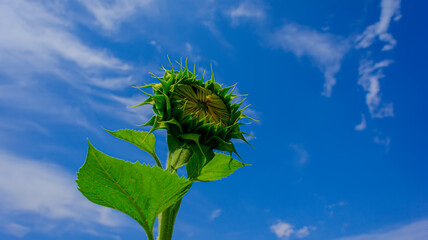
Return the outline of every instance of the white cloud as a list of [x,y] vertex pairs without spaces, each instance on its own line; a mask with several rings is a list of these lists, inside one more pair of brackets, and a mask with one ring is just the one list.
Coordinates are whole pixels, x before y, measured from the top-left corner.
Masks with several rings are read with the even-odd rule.
[[299,238],[304,238],[310,235],[309,228],[308,226],[305,226],[300,229],[296,231],[296,237]]
[[100,226],[115,227],[120,226],[127,222],[122,216],[115,213],[111,209],[95,205],[87,200],[78,192],[76,184],[73,179],[76,177],[55,164],[46,163],[20,157],[14,155],[3,151],[0,151],[0,200],[0,223],[3,227],[0,230],[15,236],[21,237],[33,231],[42,232],[51,232],[55,230],[67,229],[69,224],[71,231]]
[[100,97],[105,98],[101,101],[89,100],[86,102],[94,109],[100,112],[103,112],[107,114],[112,114],[110,113],[115,112],[115,116],[131,124],[136,125],[142,124],[147,122],[153,113],[152,106],[148,105],[141,106],[137,108],[128,108],[136,105],[144,101],[146,97],[142,94],[130,97],[125,97],[119,96],[112,94],[100,94]]
[[0,70],[11,73],[12,76],[15,72],[24,71],[58,73],[58,66],[63,61],[69,61],[83,68],[108,68],[122,70],[128,70],[130,66],[111,56],[103,50],[92,49],[84,44],[76,37],[71,33],[72,27],[72,23],[59,16],[48,7],[33,1],[22,1],[1,1],[0,6]]
[[343,201],[339,201],[341,202],[331,204],[326,206],[328,209],[333,209],[337,207],[343,207],[347,205],[347,202]]
[[160,44],[156,42],[158,41],[152,40],[149,42],[158,52],[161,52],[161,48],[162,49],[160,45],[158,45]]
[[327,213],[331,216],[333,216],[334,215],[336,210],[337,210],[337,208],[343,207],[347,205],[347,202],[343,201],[341,201],[339,202],[327,205],[326,207]]
[[187,42],[185,45],[186,51],[190,53],[193,51],[193,48],[191,44]]
[[[80,107],[69,104],[66,99],[55,92],[45,89],[39,85],[33,83],[23,86],[18,83],[12,83],[10,84],[0,85],[0,107],[3,109],[11,109],[8,111],[17,111],[21,113],[23,118],[25,119],[26,114],[32,114],[33,117],[40,115],[44,117],[43,121],[33,122],[32,124],[22,125],[17,124],[23,121],[21,120],[16,121],[7,117],[11,116],[5,115],[3,120],[13,125],[9,130],[16,129],[20,127],[28,127],[25,129],[30,129],[38,131],[42,130],[45,124],[54,122],[64,124],[69,124],[90,129],[91,125]],[[83,99],[86,96],[82,96]],[[32,126],[38,126],[35,128]]]
[[309,159],[309,155],[305,148],[303,146],[296,144],[290,144],[289,146],[294,150],[295,150],[298,156],[298,163],[302,165],[306,163],[307,163],[308,159]]
[[18,224],[11,222],[13,223],[7,223],[5,224],[1,227],[2,231],[6,233],[16,237],[21,238],[28,234],[31,230],[27,227]]
[[222,213],[222,209],[217,209],[213,211],[212,210],[210,217],[209,216],[210,221],[212,221],[219,217],[220,217],[221,213]]
[[325,78],[323,95],[328,97],[331,96],[333,86],[336,84],[335,74],[340,70],[342,57],[349,51],[349,45],[347,41],[337,36],[327,33],[320,32],[297,24],[285,24],[281,29],[275,32],[272,39],[274,44],[286,51],[292,52],[294,54],[298,57],[309,56],[323,73]]
[[223,47],[229,48],[233,48],[232,44],[228,41],[219,28],[216,23],[218,19],[218,13],[220,5],[218,1],[193,1],[197,4],[193,6],[195,10],[194,15],[192,14],[190,19],[187,20],[191,22],[199,21],[216,39]]
[[95,77],[97,78],[92,78],[89,84],[92,85],[111,90],[121,90],[132,85],[134,81],[131,75],[127,77],[121,77],[107,78],[103,78]]
[[232,20],[232,23],[237,23],[237,21],[246,19],[255,20],[259,21],[264,19],[266,14],[265,13],[265,7],[260,4],[256,4],[251,2],[245,1],[247,2],[241,2],[239,6],[232,8],[228,11],[228,14]]
[[278,222],[270,227],[271,231],[279,238],[284,238],[284,237],[288,238],[289,237],[295,232],[294,230],[294,226],[288,223],[284,222],[283,223],[280,219]]
[[361,117],[362,117],[361,122],[357,125],[355,126],[355,130],[357,131],[361,131],[365,129],[366,129],[367,125],[366,123],[366,119],[364,114],[362,114]]
[[96,19],[97,23],[105,30],[110,30],[108,31],[116,30],[119,25],[123,22],[129,19],[131,16],[145,8],[151,7],[150,2],[151,4],[152,0],[117,0],[109,1],[97,0],[93,0],[89,1],[81,0],[80,2],[93,14]]
[[391,138],[387,137],[386,138],[382,138],[378,136],[375,136],[374,138],[374,142],[377,144],[382,145],[388,148],[391,142]]
[[393,20],[398,21],[401,17],[400,9],[401,7],[401,0],[382,0],[381,5],[381,12],[380,16],[379,21],[372,25],[368,26],[362,34],[357,37],[357,48],[366,48],[371,46],[377,37],[382,41],[386,43],[383,47],[383,51],[391,50],[395,47],[396,41],[393,37],[388,31],[392,19]]
[[359,78],[358,82],[364,89],[367,92],[366,97],[366,103],[369,109],[370,113],[373,118],[378,118],[393,117],[393,107],[392,103],[382,103],[380,93],[380,85],[379,80],[385,77],[382,71],[382,69],[390,65],[394,61],[388,60],[384,60],[375,64],[373,61],[368,60],[364,60],[360,62],[359,73]]
[[[80,38],[75,35],[75,21],[63,10],[67,7],[65,1],[58,1],[43,4],[38,1],[0,1],[0,72],[3,81],[0,88],[1,107],[7,111],[13,111],[22,118],[29,113],[44,121],[34,122],[41,130],[44,126],[45,122],[64,123],[91,128],[86,112],[86,102],[99,98],[101,92],[122,90],[130,85],[135,81],[130,72],[132,67],[111,55],[104,49],[96,49],[84,43]],[[131,119],[131,114],[138,111],[123,109],[124,115],[127,119]],[[16,129],[17,123],[6,116],[1,121],[13,122]],[[119,113],[114,117],[121,118]],[[55,91],[51,87],[55,85]]]
[[[358,84],[361,85],[366,92],[366,103],[372,118],[379,118],[394,117],[393,103],[383,103],[381,97],[380,79],[385,78],[382,70],[394,62],[389,59],[382,60],[376,63],[368,57],[365,57],[360,63]],[[381,0],[381,12],[379,21],[367,27],[364,32],[357,37],[355,47],[358,49],[370,48],[377,39],[385,43],[381,51],[385,51],[393,49],[397,43],[393,36],[388,31],[390,25],[392,20],[398,21],[401,17],[400,9],[401,7],[401,0]],[[366,128],[366,122],[364,116],[361,123],[354,128],[359,131],[360,131]],[[388,146],[389,144],[389,140],[382,141],[374,139],[376,143]]]
[[202,58],[202,57],[196,54],[195,55],[195,50],[193,45],[191,43],[187,42],[186,41],[185,46],[186,54],[189,59],[194,63],[195,63],[199,62]]
[[386,230],[384,229],[380,229],[372,233],[368,233],[354,236],[340,238],[339,240],[405,240],[424,240],[428,239],[428,232],[427,228],[428,224],[428,220],[420,220],[407,224],[396,227],[391,227]]
[[310,230],[314,230],[317,228],[310,226],[305,226],[301,228],[296,230],[294,226],[292,224],[281,221],[283,220],[279,220],[274,224],[270,226],[270,229],[278,238],[283,239],[287,239],[291,237],[291,236],[295,236],[298,238],[304,238],[310,235]]

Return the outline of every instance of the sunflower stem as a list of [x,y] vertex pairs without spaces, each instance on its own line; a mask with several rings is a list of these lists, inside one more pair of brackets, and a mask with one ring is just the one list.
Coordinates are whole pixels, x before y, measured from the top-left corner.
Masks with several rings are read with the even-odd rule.
[[[181,203],[182,199],[181,199],[165,210],[159,215],[158,220],[158,236],[157,240],[172,240],[172,236],[176,217],[178,213]],[[167,163],[166,169],[175,174],[176,170],[171,163],[180,161],[187,162],[191,155],[191,150],[188,148],[177,148],[173,150],[175,152],[170,152],[169,156]],[[177,154],[173,153],[177,152]]]

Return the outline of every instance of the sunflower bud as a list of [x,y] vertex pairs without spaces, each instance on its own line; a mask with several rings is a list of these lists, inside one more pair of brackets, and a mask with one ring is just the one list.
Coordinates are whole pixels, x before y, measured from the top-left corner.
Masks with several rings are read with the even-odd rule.
[[[236,103],[232,103],[233,99],[241,95],[236,95],[232,93],[236,84],[232,86],[223,88],[220,84],[216,83],[213,73],[210,79],[204,82],[203,77],[198,80],[195,71],[188,71],[187,62],[185,66],[180,62],[180,71],[174,70],[171,63],[171,70],[162,68],[165,72],[163,76],[159,77],[153,74],[153,77],[160,81],[159,83],[136,87],[148,95],[147,99],[135,107],[147,104],[153,105],[153,111],[155,114],[149,121],[141,126],[152,126],[151,131],[158,129],[166,129],[168,134],[173,136],[178,139],[186,141],[193,141],[200,147],[236,153],[235,147],[231,141],[233,138],[240,139],[248,143],[240,130],[241,120],[246,118],[255,120],[243,114],[243,109],[239,109],[243,101]],[[153,91],[153,94],[146,93],[141,89],[151,87]]]

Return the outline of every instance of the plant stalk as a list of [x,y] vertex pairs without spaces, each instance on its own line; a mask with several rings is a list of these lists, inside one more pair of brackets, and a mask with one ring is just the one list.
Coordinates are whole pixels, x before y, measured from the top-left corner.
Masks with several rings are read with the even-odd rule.
[[[172,240],[173,231],[176,217],[178,213],[181,203],[182,199],[181,199],[162,212],[158,217],[158,236],[157,240]],[[174,173],[176,172],[175,166],[171,166],[171,163],[176,162],[187,162],[189,158],[190,158],[192,154],[191,149],[187,148],[178,148],[173,150],[176,152],[170,153],[167,163],[166,169]]]

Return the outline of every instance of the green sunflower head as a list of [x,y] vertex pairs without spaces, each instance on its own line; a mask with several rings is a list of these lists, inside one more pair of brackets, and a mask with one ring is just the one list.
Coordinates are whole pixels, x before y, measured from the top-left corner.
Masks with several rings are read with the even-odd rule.
[[[240,126],[248,123],[243,123],[239,121],[245,118],[255,120],[243,113],[244,108],[240,109],[242,104],[245,99],[240,102],[232,103],[233,99],[242,95],[237,95],[232,93],[235,85],[223,88],[220,84],[216,83],[213,73],[210,79],[204,82],[203,78],[197,79],[194,66],[193,72],[187,69],[187,60],[184,67],[182,62],[178,63],[180,67],[178,71],[174,69],[172,63],[170,70],[163,68],[164,76],[158,76],[151,74],[160,82],[136,87],[149,96],[146,100],[134,107],[149,104],[153,105],[153,110],[155,114],[148,122],[139,126],[152,126],[151,131],[158,129],[166,129],[168,134],[173,136],[178,139],[196,142],[198,145],[202,145],[212,149],[237,153],[231,140],[235,138],[240,139],[248,143],[240,130]],[[149,87],[153,89],[153,95],[142,90]]]

